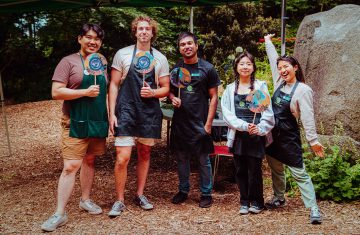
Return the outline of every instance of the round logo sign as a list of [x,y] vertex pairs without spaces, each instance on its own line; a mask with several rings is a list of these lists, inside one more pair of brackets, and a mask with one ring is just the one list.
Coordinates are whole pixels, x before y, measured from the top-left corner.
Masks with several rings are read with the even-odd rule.
[[143,70],[147,70],[150,66],[150,58],[149,58],[146,56],[141,56],[138,60],[136,66],[138,69]]
[[92,57],[89,62],[89,65],[90,69],[96,71],[101,70],[103,69],[103,65],[101,59],[98,57]]

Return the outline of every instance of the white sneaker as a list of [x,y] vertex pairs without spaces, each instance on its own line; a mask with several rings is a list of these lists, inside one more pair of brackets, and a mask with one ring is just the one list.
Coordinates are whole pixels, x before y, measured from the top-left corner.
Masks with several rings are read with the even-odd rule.
[[79,208],[87,211],[88,213],[96,215],[96,214],[100,214],[102,213],[102,209],[97,205],[89,199],[85,200],[85,201],[81,199],[80,198]]
[[119,216],[126,207],[122,201],[116,201],[113,205],[111,211],[108,213],[109,217],[114,217]]
[[249,207],[245,205],[242,205],[240,208],[239,213],[243,215],[245,215],[249,213]]
[[311,206],[310,219],[310,223],[313,224],[320,224],[322,223],[322,219],[320,211],[318,207],[319,206],[313,206],[312,208]]
[[53,215],[47,220],[42,224],[41,229],[48,232],[51,232],[55,230],[59,227],[67,223],[68,219],[68,217],[66,213],[64,215],[60,215],[56,214]]

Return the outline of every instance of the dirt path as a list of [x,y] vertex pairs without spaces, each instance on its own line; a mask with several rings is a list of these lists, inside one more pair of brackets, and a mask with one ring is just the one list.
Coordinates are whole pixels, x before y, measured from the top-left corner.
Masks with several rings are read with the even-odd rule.
[[[323,224],[314,226],[309,224],[308,211],[304,208],[300,197],[286,199],[288,206],[278,211],[265,211],[258,215],[250,215],[242,216],[238,215],[239,203],[239,194],[236,185],[227,181],[218,182],[214,194],[214,205],[208,209],[199,209],[198,204],[199,197],[198,186],[198,176],[195,169],[191,175],[192,188],[189,199],[185,204],[179,205],[170,204],[170,199],[177,191],[177,184],[176,165],[172,158],[168,158],[164,140],[157,145],[152,154],[151,168],[146,190],[146,194],[155,206],[154,210],[145,212],[134,205],[132,201],[136,186],[135,173],[136,156],[132,159],[130,167],[126,195],[126,204],[128,208],[122,215],[114,219],[109,219],[107,213],[110,209],[115,197],[113,170],[114,152],[112,145],[113,140],[109,138],[107,155],[96,160],[96,177],[93,189],[92,197],[103,209],[105,213],[97,216],[92,216],[79,210],[78,203],[80,192],[78,181],[73,194],[67,208],[70,220],[66,225],[58,229],[54,234],[360,234],[360,202],[348,204],[338,204],[328,201],[319,201],[324,218]],[[3,123],[1,123],[0,162],[0,234],[41,234],[40,225],[55,210],[55,202],[57,181],[62,169],[62,162],[59,145],[60,135],[59,119],[61,107],[61,103],[57,101],[42,101],[44,102],[29,103],[7,107],[7,112],[13,156],[6,158],[7,150]],[[271,198],[271,183],[268,170],[264,164],[264,173],[265,197]],[[219,175],[219,180],[229,174],[230,161],[222,160]]]

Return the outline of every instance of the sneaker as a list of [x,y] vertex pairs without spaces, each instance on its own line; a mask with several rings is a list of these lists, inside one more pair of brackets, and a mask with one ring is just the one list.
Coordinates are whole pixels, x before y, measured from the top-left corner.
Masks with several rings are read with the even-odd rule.
[[64,215],[60,215],[56,214],[53,215],[47,220],[42,224],[41,229],[48,232],[51,232],[55,230],[59,227],[67,223],[68,219],[68,217],[66,213]]
[[146,210],[150,210],[154,208],[153,206],[144,195],[140,195],[142,196],[136,196],[134,200],[136,204],[142,208],[142,209]]
[[251,205],[250,209],[249,207],[249,212],[253,213],[258,214],[262,211],[264,210],[264,206],[255,205]]
[[171,202],[174,204],[179,204],[187,200],[188,196],[188,194],[180,191],[172,198]]
[[102,213],[102,209],[92,201],[90,199],[84,200],[80,199],[79,208],[84,210],[91,214],[97,215]]
[[113,205],[111,210],[108,214],[109,217],[114,217],[119,216],[126,207],[122,201],[116,201]]
[[276,197],[273,197],[272,200],[265,203],[265,207],[268,209],[274,209],[279,208],[285,206],[285,201],[286,203],[285,199],[280,199]]
[[313,224],[320,224],[322,223],[322,219],[320,211],[318,207],[319,206],[314,206],[311,208],[310,217],[310,223]]
[[211,207],[212,203],[212,196],[206,196],[202,195],[200,198],[199,207],[203,208],[207,208]]
[[246,205],[241,205],[239,212],[240,214],[245,215],[249,213],[249,207]]

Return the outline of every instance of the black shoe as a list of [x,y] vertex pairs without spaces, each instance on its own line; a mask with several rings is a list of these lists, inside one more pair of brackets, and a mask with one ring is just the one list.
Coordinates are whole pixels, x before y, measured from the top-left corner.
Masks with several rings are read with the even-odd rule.
[[180,191],[172,198],[171,202],[174,204],[179,204],[187,200],[188,196],[188,194]]
[[203,194],[200,198],[200,200],[199,207],[204,208],[206,208],[211,207],[212,203],[212,196],[203,196]]
[[285,206],[285,201],[286,203],[285,199],[280,199],[276,197],[272,198],[272,200],[266,203],[265,202],[265,207],[268,209],[274,209]]

